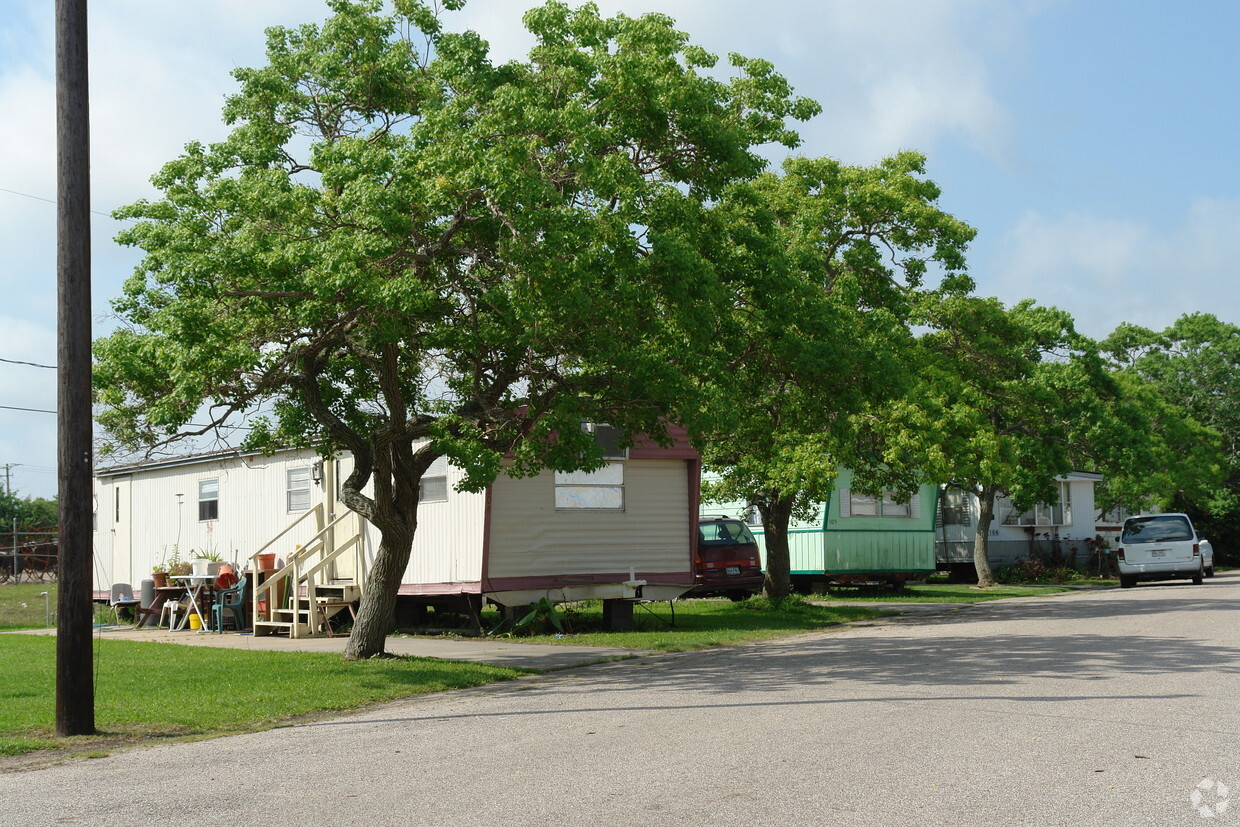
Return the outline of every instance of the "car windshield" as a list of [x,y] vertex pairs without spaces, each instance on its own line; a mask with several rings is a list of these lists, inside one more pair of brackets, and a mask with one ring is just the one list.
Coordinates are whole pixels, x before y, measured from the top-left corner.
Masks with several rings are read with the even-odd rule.
[[704,544],[713,545],[752,544],[757,543],[749,530],[742,522],[734,520],[716,520],[699,523],[699,537]]
[[1194,540],[1193,532],[1187,518],[1181,516],[1164,515],[1158,516],[1129,518],[1125,523],[1121,539],[1122,543],[1164,542]]

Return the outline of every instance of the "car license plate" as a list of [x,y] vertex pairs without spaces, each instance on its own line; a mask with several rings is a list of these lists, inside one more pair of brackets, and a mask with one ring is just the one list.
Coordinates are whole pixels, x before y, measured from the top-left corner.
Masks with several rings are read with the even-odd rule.
[[726,566],[726,574],[730,576],[735,576],[740,574],[740,570],[739,566]]
[[1165,557],[1166,550],[1160,549],[1151,550],[1151,557]]

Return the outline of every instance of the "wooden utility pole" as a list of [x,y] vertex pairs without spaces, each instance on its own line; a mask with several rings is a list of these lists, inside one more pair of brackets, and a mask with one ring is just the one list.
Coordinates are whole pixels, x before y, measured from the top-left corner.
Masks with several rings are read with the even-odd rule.
[[92,592],[92,473],[90,219],[87,0],[56,0],[57,163],[58,171],[57,228],[58,287],[58,417],[59,583],[57,622],[56,728],[60,736],[91,734],[95,731],[91,632],[93,615]]

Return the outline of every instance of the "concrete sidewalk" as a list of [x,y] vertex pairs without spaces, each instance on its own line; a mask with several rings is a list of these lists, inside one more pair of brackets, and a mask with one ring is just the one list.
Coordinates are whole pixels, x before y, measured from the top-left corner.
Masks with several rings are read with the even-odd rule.
[[[603,647],[512,643],[487,639],[456,639],[389,636],[384,647],[388,654],[478,662],[501,666],[549,671],[613,660],[657,654],[653,651]],[[101,626],[93,634],[104,639],[170,643],[194,646],[209,646],[256,651],[295,651],[344,653],[347,636],[291,639],[272,635],[258,636],[248,633],[225,632],[221,634],[186,630],[170,632],[166,629],[136,629],[126,626]],[[56,634],[54,629],[16,632],[11,634]]]

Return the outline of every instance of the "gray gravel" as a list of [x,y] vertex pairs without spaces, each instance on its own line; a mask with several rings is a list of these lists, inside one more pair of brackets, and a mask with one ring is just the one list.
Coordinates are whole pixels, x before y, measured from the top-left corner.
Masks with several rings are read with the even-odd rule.
[[[331,721],[197,743],[164,746],[3,777],[0,824],[97,824],[210,823],[494,825],[576,824],[1105,825],[1240,824],[1240,633],[1240,575],[1221,575],[1202,586],[1174,583],[981,605],[757,645],[591,666],[490,687],[396,703]],[[1194,791],[1220,815],[1204,821],[1189,798]],[[1221,800],[1219,782],[1236,792]]]

